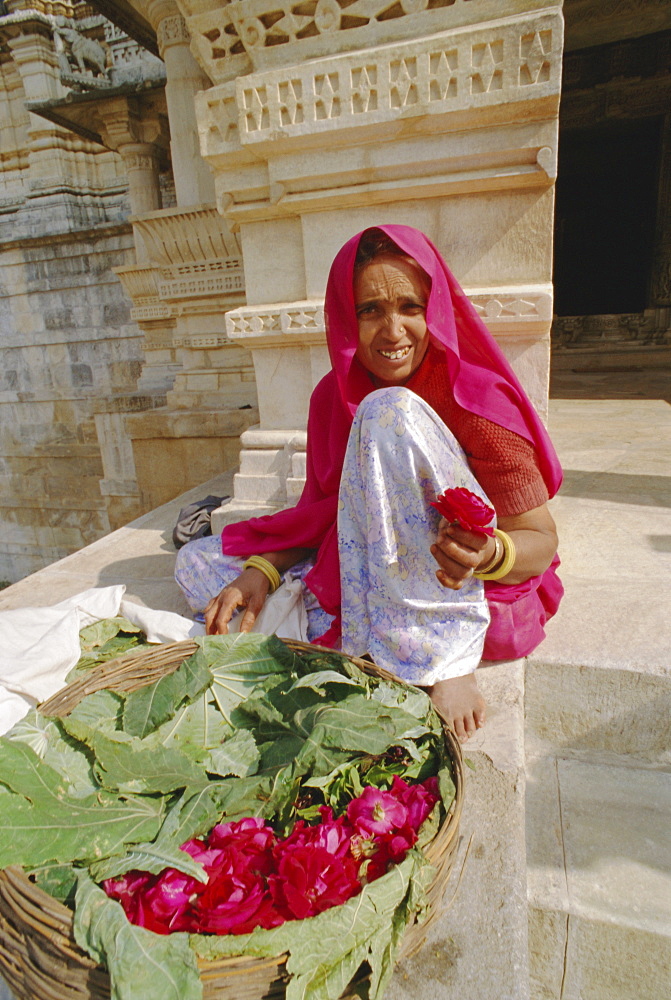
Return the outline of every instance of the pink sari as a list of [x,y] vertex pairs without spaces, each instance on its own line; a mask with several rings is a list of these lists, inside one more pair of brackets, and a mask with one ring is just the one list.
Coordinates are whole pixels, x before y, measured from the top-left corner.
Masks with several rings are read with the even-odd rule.
[[[317,385],[311,397],[308,424],[307,475],[303,492],[295,508],[226,526],[221,539],[224,553],[237,556],[302,547],[316,549],[315,565],[304,580],[325,611],[337,617],[333,627],[318,641],[334,646],[339,639],[340,583],[337,526],[338,491],[349,430],[359,402],[375,388],[369,375],[354,357],[359,339],[353,292],[353,271],[361,232],[342,247],[331,266],[325,298],[327,337],[332,369]],[[534,445],[540,469],[551,498],[561,486],[562,470],[549,436],[510,365],[429,238],[411,227],[382,225],[378,227],[421,266],[432,282],[427,309],[427,324],[433,340],[444,347],[449,382],[458,405],[522,436]],[[488,582],[485,588],[491,615],[483,656],[487,659],[509,659],[527,655],[543,640],[545,622],[556,612],[563,590],[555,571],[560,562],[557,557],[545,573],[516,586]]]

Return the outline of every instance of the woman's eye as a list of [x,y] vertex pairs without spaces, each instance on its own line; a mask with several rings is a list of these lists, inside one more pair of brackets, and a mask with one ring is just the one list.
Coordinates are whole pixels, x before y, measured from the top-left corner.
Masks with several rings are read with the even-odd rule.
[[356,313],[357,317],[372,315],[375,311],[376,306],[372,305],[364,305],[356,308]]

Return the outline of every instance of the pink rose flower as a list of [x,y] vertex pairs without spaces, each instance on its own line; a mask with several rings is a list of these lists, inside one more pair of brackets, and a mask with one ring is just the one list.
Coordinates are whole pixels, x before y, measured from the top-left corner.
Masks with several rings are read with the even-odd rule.
[[348,806],[347,813],[348,818],[358,832],[378,835],[383,835],[396,828],[403,827],[407,821],[407,809],[394,795],[372,786],[367,786],[361,796],[351,801]]
[[387,873],[390,866],[401,862],[405,857],[408,851],[416,842],[418,834],[407,824],[403,829],[395,830],[377,840],[377,850],[365,865],[363,872],[366,882],[371,882]]
[[222,850],[234,848],[246,867],[263,874],[268,874],[273,868],[272,852],[277,840],[274,830],[257,817],[249,817],[235,822],[216,825],[209,834],[207,847]]
[[460,487],[447,490],[431,503],[447,521],[451,523],[457,522],[464,530],[479,534],[493,536],[494,532],[492,528],[488,526],[495,514],[494,508],[489,507],[479,496],[465,488]]
[[421,784],[409,785],[395,774],[390,792],[406,807],[409,826],[417,832],[432,810],[439,799],[437,788],[437,778],[431,778]]
[[192,909],[193,901],[206,886],[194,878],[169,867],[158,875],[142,872],[133,871],[117,879],[108,879],[103,882],[103,887],[110,897],[120,902],[130,922],[161,934],[166,934],[179,930],[193,930]]
[[176,931],[192,931],[194,927],[193,912],[193,903],[206,887],[204,883],[173,868],[168,868],[155,877],[155,882],[139,892],[137,896],[137,917],[133,922],[157,933],[167,934]]
[[203,893],[198,897],[195,908],[198,931],[202,933],[221,934],[241,934],[249,932],[258,926],[269,928],[283,922],[283,918],[275,912],[263,877],[246,867],[244,857],[232,848],[222,852],[221,864],[211,875]]
[[320,811],[322,817],[320,823],[314,826],[309,826],[302,820],[297,821],[291,834],[283,840],[277,842],[274,852],[275,859],[279,860],[284,854],[298,847],[303,847],[307,846],[320,847],[337,857],[343,857],[349,852],[350,840],[354,831],[344,815],[335,820],[331,807],[321,806]]
[[281,856],[277,874],[269,876],[268,882],[273,900],[278,910],[288,919],[301,919],[315,915],[344,902],[361,891],[361,884],[358,878],[359,863],[350,856],[338,858],[322,847],[307,845],[302,847],[298,846]]

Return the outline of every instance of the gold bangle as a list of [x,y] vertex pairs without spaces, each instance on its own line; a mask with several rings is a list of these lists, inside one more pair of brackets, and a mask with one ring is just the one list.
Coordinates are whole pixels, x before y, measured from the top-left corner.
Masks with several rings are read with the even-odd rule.
[[475,571],[474,576],[479,579],[492,581],[500,579],[504,577],[512,570],[516,557],[516,549],[513,539],[505,532],[495,527],[495,536],[500,539],[503,546],[504,552],[503,558],[500,564],[496,567],[488,572]]
[[270,592],[273,593],[278,589],[281,584],[281,577],[276,567],[263,557],[258,555],[252,555],[243,563],[243,569],[254,568],[262,572],[269,582],[270,588]]
[[494,554],[487,564],[478,568],[477,574],[488,573],[495,569],[502,560],[504,555],[504,548],[501,539],[496,535],[494,535],[495,549]]

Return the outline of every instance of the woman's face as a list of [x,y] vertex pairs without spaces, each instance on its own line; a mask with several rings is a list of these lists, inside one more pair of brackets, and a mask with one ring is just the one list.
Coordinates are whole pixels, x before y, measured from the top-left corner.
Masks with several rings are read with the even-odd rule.
[[426,310],[430,288],[429,280],[422,270],[413,260],[390,254],[377,256],[354,276],[354,296],[359,335],[356,358],[376,379],[386,384],[403,384],[416,370],[425,356],[429,343],[429,333],[426,322]]

